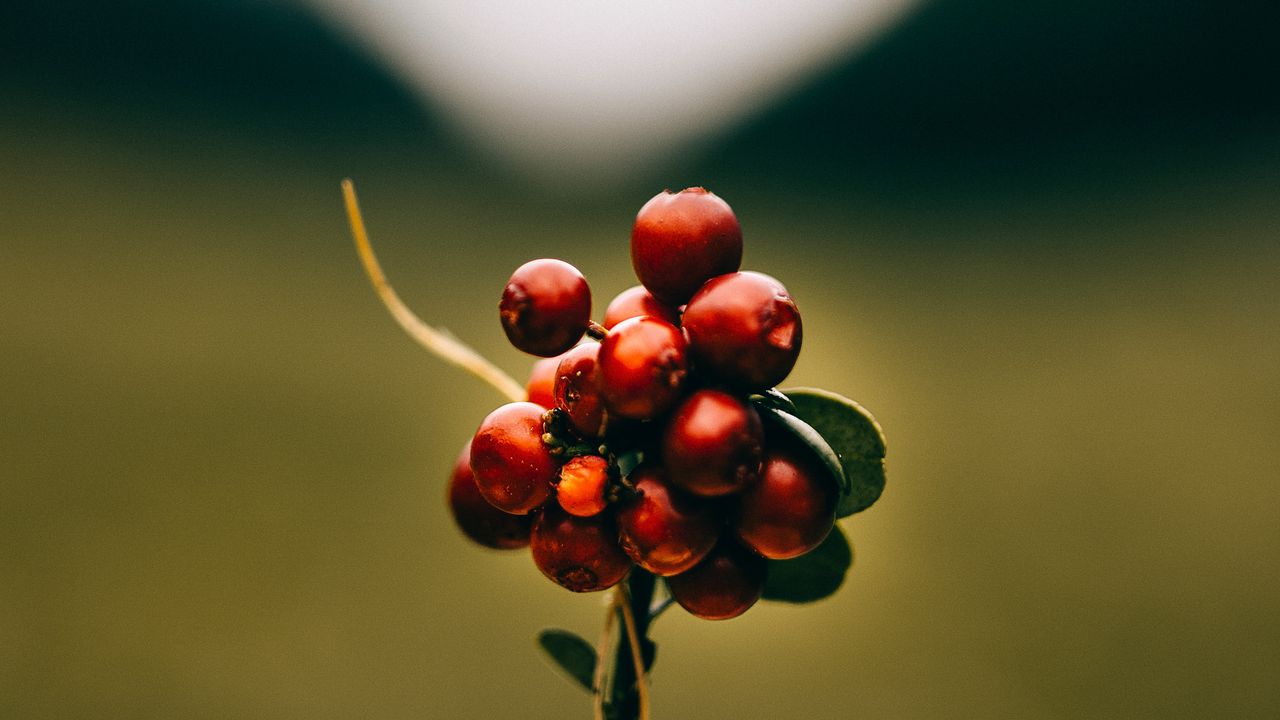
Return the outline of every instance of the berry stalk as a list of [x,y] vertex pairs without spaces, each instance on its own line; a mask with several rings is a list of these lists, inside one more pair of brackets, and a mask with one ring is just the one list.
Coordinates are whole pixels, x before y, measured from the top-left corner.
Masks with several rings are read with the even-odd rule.
[[611,715],[614,720],[648,720],[648,698],[646,680],[638,671],[644,667],[644,647],[651,645],[647,635],[651,617],[649,611],[656,582],[656,576],[639,567],[634,567],[628,577],[622,595],[621,609],[628,642],[619,642],[613,657]]

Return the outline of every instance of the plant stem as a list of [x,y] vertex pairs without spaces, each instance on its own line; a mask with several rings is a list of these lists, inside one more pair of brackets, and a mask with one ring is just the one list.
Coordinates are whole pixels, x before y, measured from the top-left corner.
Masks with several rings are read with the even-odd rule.
[[619,642],[613,658],[612,710],[614,720],[645,720],[647,708],[647,688],[642,688],[643,679],[637,681],[636,665],[643,665],[647,647],[651,645],[647,638],[650,619],[648,611],[651,602],[656,580],[654,575],[636,566],[631,572],[627,581],[627,591],[624,597],[626,604],[623,610],[629,642]]

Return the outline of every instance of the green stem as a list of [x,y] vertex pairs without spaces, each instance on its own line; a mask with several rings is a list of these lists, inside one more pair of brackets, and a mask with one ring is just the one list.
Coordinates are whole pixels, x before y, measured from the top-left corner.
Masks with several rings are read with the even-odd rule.
[[[625,630],[619,627],[620,639],[613,657],[611,707],[610,717],[614,720],[636,720],[639,716],[639,700],[635,668]],[[656,583],[655,575],[635,566],[627,578],[629,602],[635,620],[637,634],[641,644],[641,655],[649,665],[652,644],[647,637],[650,620],[649,608]]]

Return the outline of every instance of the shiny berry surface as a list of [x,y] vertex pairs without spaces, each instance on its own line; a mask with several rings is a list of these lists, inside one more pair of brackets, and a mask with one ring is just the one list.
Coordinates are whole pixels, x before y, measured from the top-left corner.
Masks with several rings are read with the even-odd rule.
[[741,230],[737,219],[729,205],[712,193],[698,186],[675,193],[665,191],[653,197],[640,209],[634,224],[631,239],[631,255],[634,269],[643,286],[655,297],[668,305],[677,306],[686,303],[705,281],[715,276],[736,271],[741,263],[743,244]]
[[609,330],[622,321],[633,317],[648,316],[662,319],[674,325],[678,323],[679,310],[658,300],[642,286],[634,286],[622,292],[611,301],[606,310],[602,325]]
[[741,493],[737,525],[738,535],[748,546],[767,558],[784,559],[800,556],[818,546],[832,529],[835,518],[837,491],[834,480],[803,450],[786,447],[766,449],[761,478]]
[[756,480],[760,472],[764,437],[759,414],[744,401],[720,390],[704,389],[692,394],[680,404],[669,421],[662,443],[662,457],[670,482],[686,491],[703,496],[718,496],[737,492]]
[[557,500],[562,509],[575,516],[586,517],[597,515],[607,507],[605,492],[608,481],[608,462],[605,458],[597,456],[580,456],[571,459],[561,468],[559,481],[556,492]]
[[554,385],[557,369],[563,355],[540,359],[534,362],[525,386],[527,400],[548,409],[554,407]]
[[680,397],[689,370],[685,340],[680,330],[668,322],[653,317],[639,317],[625,320],[613,328],[602,343],[599,358],[599,387],[607,409],[613,414],[627,418],[642,420],[651,419],[669,410]]
[[502,326],[509,340],[516,348],[534,355],[550,357],[568,350],[582,337],[590,321],[591,303],[590,290],[584,277],[576,268],[560,260],[539,259],[523,264],[513,273],[503,292],[499,307]]
[[647,465],[637,469],[629,476],[640,496],[621,503],[618,513],[619,538],[625,552],[639,565],[653,573],[665,576],[681,573],[695,566],[715,545],[721,522],[714,508],[706,502],[671,488],[656,465]]
[[603,514],[587,518],[579,517],[566,513],[557,504],[551,504],[538,513],[533,523],[530,546],[533,559],[540,571],[554,582],[574,592],[590,592],[606,589],[621,581],[633,564],[618,544],[615,524],[611,515]]
[[686,610],[701,619],[722,620],[739,616],[755,604],[761,597],[766,579],[767,565],[764,558],[745,548],[732,538],[722,538],[713,550],[700,562],[687,572],[666,579],[673,598]]
[[799,311],[783,285],[768,275],[748,271],[719,276],[707,282],[690,301],[683,316],[683,327],[688,336],[690,353],[701,374],[745,391],[760,391],[776,386],[791,372],[801,348],[802,326]]
[[572,428],[585,439],[599,436],[605,417],[605,408],[601,398],[597,375],[597,361],[601,345],[596,342],[585,342],[566,352],[557,366],[553,390],[554,406],[564,412]]
[[560,467],[542,440],[544,407],[528,402],[515,402],[498,407],[484,419],[471,442],[471,464],[476,483],[482,495],[495,507],[508,513],[523,514],[541,505],[551,494],[551,484]]
[[481,494],[475,482],[470,463],[470,443],[468,443],[458,458],[452,471],[447,496],[451,514],[457,526],[469,539],[483,546],[498,549],[515,549],[529,545],[531,521],[529,516],[515,515],[504,512],[492,506]]

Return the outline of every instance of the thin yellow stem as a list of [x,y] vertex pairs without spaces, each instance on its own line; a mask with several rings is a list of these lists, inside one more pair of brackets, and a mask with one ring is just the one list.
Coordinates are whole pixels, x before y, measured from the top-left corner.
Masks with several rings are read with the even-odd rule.
[[353,183],[350,179],[344,179],[341,184],[347,213],[352,233],[360,259],[375,291],[395,320],[413,339],[433,354],[483,380],[512,401],[523,401],[526,396],[524,387],[499,368],[470,347],[445,331],[428,325],[405,305],[388,281],[373,251],[359,207]]
[[604,720],[604,699],[605,691],[604,684],[607,665],[605,660],[615,618],[617,614],[620,597],[619,593],[613,592],[611,597],[603,626],[597,646],[597,658],[593,678],[593,714],[594,720]]
[[639,636],[630,604],[629,599],[625,597],[626,591],[624,585],[619,585],[616,592],[622,597],[621,607],[631,655],[635,670],[639,703],[639,720],[649,720],[649,713],[648,688],[642,656]]

